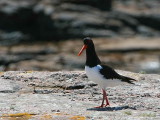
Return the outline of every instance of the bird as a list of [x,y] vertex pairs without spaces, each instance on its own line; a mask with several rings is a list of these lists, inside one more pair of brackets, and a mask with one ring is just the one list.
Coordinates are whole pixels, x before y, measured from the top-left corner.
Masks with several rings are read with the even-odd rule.
[[[79,50],[78,56],[80,56],[85,49],[86,51],[86,56],[85,71],[88,78],[90,80],[98,84],[100,88],[101,88],[103,93],[103,97],[101,105],[94,108],[102,108],[110,106],[110,104],[107,95],[106,91],[106,87],[114,87],[120,85],[122,85],[124,83],[134,84],[134,82],[138,80],[136,80],[132,78],[118,74],[114,69],[107,65],[101,63],[100,59],[99,58],[96,53],[94,44],[91,38],[89,37],[87,37],[83,39],[83,42],[84,44],[80,51]],[[103,103],[106,102],[106,104]]]

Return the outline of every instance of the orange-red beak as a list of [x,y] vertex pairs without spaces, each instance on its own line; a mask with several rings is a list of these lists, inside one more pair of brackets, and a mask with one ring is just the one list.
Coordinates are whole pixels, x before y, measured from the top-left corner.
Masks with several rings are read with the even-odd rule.
[[78,54],[79,57],[82,53],[87,47],[87,45],[83,45],[83,46]]

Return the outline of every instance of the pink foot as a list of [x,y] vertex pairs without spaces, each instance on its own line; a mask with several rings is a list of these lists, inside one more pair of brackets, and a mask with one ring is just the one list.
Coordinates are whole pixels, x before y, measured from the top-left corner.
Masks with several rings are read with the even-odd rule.
[[110,104],[108,102],[105,106],[104,104],[105,107],[110,106]]
[[104,106],[104,104],[99,106],[93,107],[96,108],[103,108]]
[[[109,106],[110,106],[107,96],[105,89],[101,89],[103,90],[103,97],[102,104],[99,106],[93,108],[103,108]],[[106,101],[106,104],[104,104],[104,101]]]
[[93,107],[96,108],[103,108],[111,105],[109,104],[104,104],[99,106]]

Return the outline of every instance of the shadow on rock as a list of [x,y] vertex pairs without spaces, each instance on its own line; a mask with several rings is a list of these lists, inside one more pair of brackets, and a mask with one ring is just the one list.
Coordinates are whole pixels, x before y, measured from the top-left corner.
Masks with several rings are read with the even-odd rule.
[[116,107],[112,107],[98,108],[90,108],[86,110],[95,111],[117,111],[121,110],[128,109],[136,110],[136,108],[127,106],[120,106]]

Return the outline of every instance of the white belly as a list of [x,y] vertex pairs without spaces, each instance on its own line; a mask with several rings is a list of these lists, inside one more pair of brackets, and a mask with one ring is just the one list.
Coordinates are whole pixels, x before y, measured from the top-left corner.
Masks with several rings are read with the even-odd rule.
[[89,79],[90,80],[98,84],[100,87],[105,89],[107,87],[112,87],[117,86],[123,84],[123,82],[121,80],[117,79],[109,79],[103,78],[105,77],[101,74],[100,73],[100,69],[101,69],[103,68],[99,65],[96,66],[91,68],[87,66],[85,66],[85,70],[87,75]]

